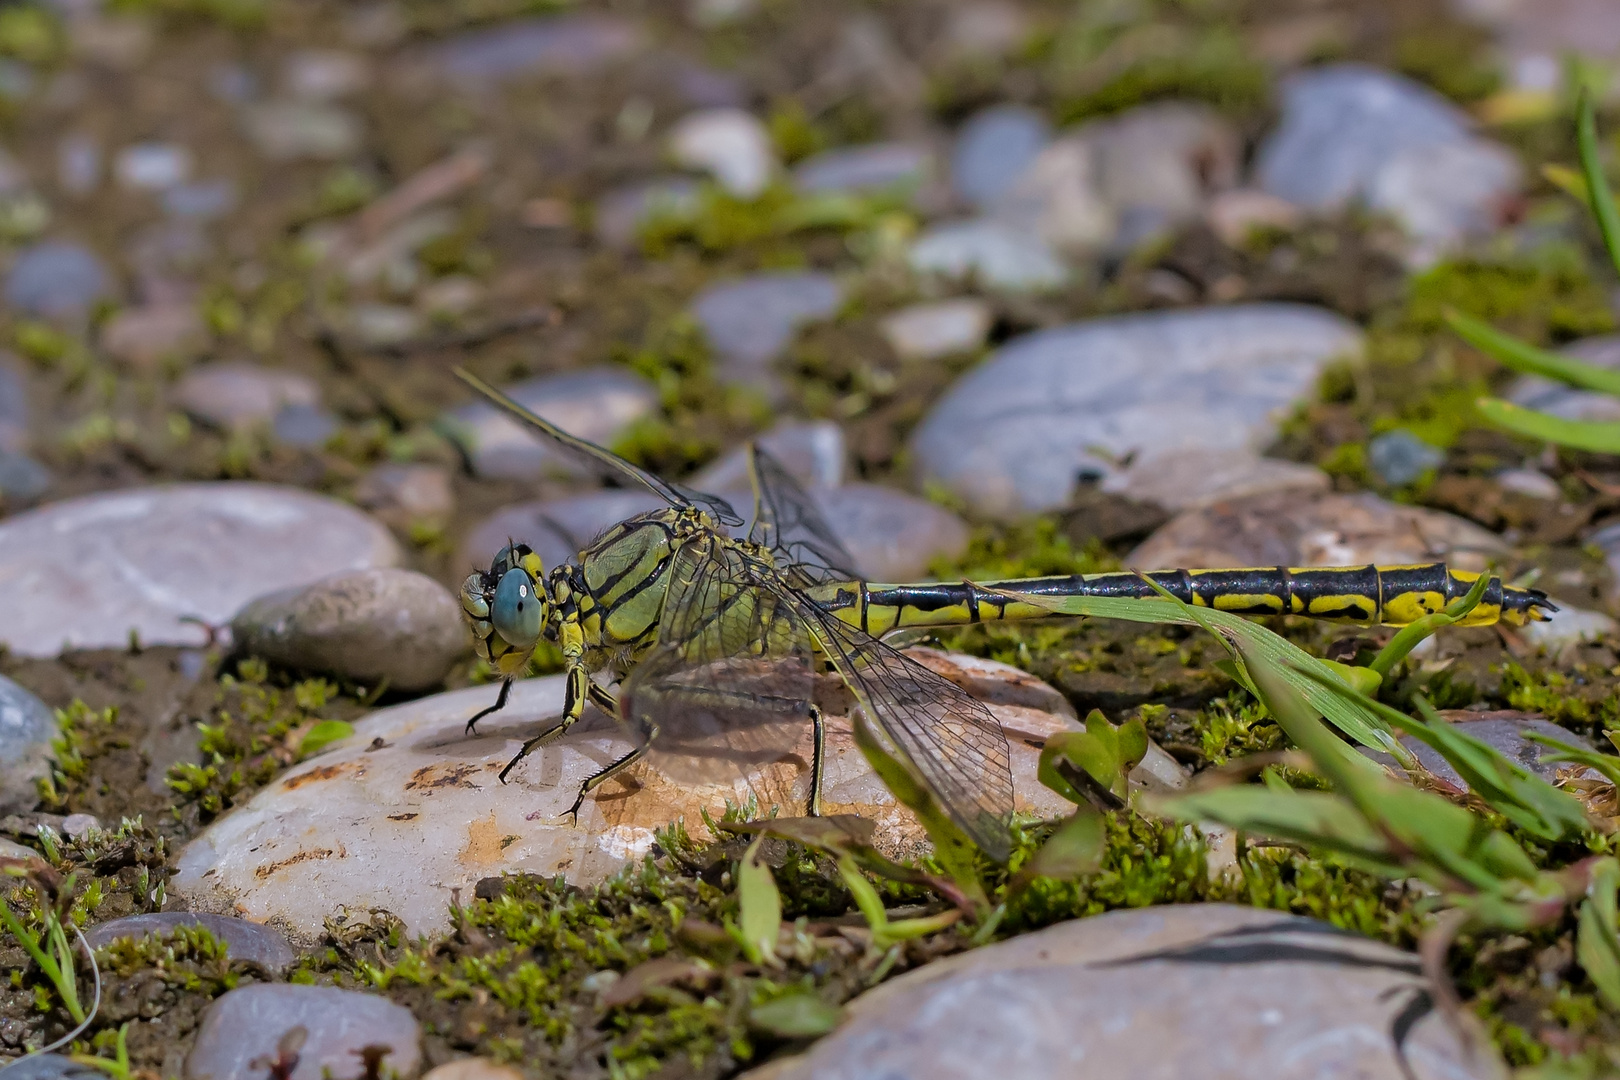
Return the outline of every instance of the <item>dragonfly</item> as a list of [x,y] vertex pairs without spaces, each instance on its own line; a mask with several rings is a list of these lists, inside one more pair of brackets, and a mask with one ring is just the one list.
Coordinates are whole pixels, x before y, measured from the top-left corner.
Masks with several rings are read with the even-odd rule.
[[[781,463],[756,444],[747,449],[755,506],[746,536],[734,534],[745,522],[725,499],[664,480],[601,447],[563,431],[466,371],[456,375],[497,407],[572,452],[655,494],[667,505],[611,526],[570,561],[547,570],[529,545],[509,541],[486,570],[473,570],[460,589],[478,655],[503,678],[495,702],[468,719],[467,731],[506,705],[511,688],[543,641],[559,646],[566,680],[562,715],[525,743],[500,774],[502,781],[523,757],[563,736],[592,703],[631,729],[634,748],[585,779],[567,816],[575,817],[588,794],[645,757],[662,735],[678,731],[686,742],[714,741],[717,755],[744,748],[748,732],[813,730],[806,812],[820,814],[826,725],[814,693],[817,675],[831,668],[890,751],[990,858],[1008,857],[1014,793],[1007,740],[991,711],[958,686],[881,640],[896,630],[1051,617],[1048,609],[1006,594],[1111,596],[1159,600],[1161,588],[1184,602],[1246,615],[1293,615],[1360,624],[1406,625],[1467,594],[1481,575],[1436,564],[1320,568],[1185,569],[1065,575],[985,582],[873,583],[860,578],[853,559],[810,497]],[[1494,575],[1464,625],[1545,619],[1555,608],[1542,591],[1505,584]],[[617,679],[617,695],[592,678],[599,672]]]

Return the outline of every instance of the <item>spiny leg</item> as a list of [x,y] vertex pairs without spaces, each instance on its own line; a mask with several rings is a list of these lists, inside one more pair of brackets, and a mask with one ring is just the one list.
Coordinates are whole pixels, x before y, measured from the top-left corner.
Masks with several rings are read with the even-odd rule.
[[811,775],[811,788],[807,814],[812,817],[821,817],[821,794],[825,765],[825,732],[823,714],[818,706],[811,704],[809,708],[814,735]]
[[618,718],[618,701],[611,692],[592,681],[588,688],[589,699],[601,710],[614,719]]
[[606,696],[611,706],[612,698],[594,684],[583,664],[576,659],[570,663],[565,673],[566,682],[564,711],[558,722],[525,742],[516,755],[509,761],[498,775],[498,779],[504,784],[508,774],[518,763],[535,749],[559,737],[581,718],[586,700],[595,700],[598,692]]
[[572,817],[577,825],[578,812],[587,794],[644,756],[659,733],[659,728],[652,724],[646,724],[643,728],[643,736],[641,742],[629,752],[589,777],[582,783],[573,805],[561,816]]
[[491,706],[476,713],[466,723],[464,734],[471,735],[476,734],[475,725],[479,720],[504,708],[507,702],[513,681],[510,677],[502,681],[496,702]]

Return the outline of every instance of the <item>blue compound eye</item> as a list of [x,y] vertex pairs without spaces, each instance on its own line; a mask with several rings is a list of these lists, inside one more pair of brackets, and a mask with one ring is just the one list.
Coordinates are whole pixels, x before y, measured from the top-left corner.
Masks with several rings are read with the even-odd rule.
[[539,638],[542,626],[542,605],[532,577],[522,568],[513,568],[505,572],[497,586],[491,611],[491,619],[497,633],[510,644],[517,647],[526,647],[534,644]]

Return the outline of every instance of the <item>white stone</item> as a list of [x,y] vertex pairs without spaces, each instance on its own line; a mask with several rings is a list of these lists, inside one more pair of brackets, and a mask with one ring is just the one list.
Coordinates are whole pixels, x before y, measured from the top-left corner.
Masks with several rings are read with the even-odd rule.
[[127,147],[120,151],[115,162],[115,171],[121,183],[132,190],[162,191],[185,182],[190,177],[193,165],[192,156],[188,148],[171,144],[147,142]]
[[761,121],[746,110],[735,108],[719,108],[699,111],[682,118],[669,135],[670,150],[676,161],[684,166],[709,172],[726,191],[740,198],[754,198],[763,192],[775,173],[777,165],[769,133]]
[[203,627],[180,620],[190,617],[221,626],[248,600],[274,590],[304,584],[338,571],[397,565],[403,554],[387,529],[348,505],[297,489],[241,481],[130,489],[87,496],[41,507],[0,521],[0,639],[18,656],[54,656],[66,648],[117,648],[129,645],[133,633],[143,644],[201,646],[208,638]]
[[976,350],[983,346],[990,330],[993,314],[988,303],[972,296],[911,305],[886,316],[880,323],[879,329],[895,353],[905,360],[930,360]]
[[1080,136],[1069,136],[1046,146],[989,207],[993,219],[1015,229],[1068,254],[1083,255],[1099,250],[1113,237],[1117,223],[1114,210],[1102,196],[1099,153],[1094,144]]
[[1408,147],[1396,154],[1375,173],[1366,193],[1368,206],[1394,215],[1414,241],[1406,262],[1415,267],[1429,266],[1470,238],[1489,236],[1502,225],[1510,205],[1523,185],[1524,169],[1511,150],[1480,138],[1448,143]]
[[1562,497],[1562,490],[1556,480],[1537,470],[1524,468],[1505,470],[1497,474],[1494,478],[1499,487],[1506,491],[1545,501],[1559,501]]
[[932,225],[915,240],[907,258],[914,271],[955,280],[972,279],[987,287],[1016,292],[1053,290],[1067,283],[1071,272],[1044,240],[991,218]]
[[1561,604],[1548,621],[1528,623],[1518,631],[1530,644],[1546,650],[1549,655],[1556,655],[1571,646],[1590,641],[1604,641],[1612,638],[1620,626],[1613,617],[1603,613]]

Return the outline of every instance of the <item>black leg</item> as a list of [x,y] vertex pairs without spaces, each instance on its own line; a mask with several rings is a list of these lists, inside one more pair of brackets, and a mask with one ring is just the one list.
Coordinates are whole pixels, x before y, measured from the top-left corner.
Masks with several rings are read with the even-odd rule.
[[468,720],[464,730],[464,734],[476,734],[475,727],[476,723],[484,717],[499,711],[506,705],[513,680],[509,678],[502,681],[496,702],[492,706],[478,712]]
[[648,725],[644,730],[642,741],[632,750],[588,778],[582,783],[574,803],[562,816],[572,817],[577,825],[577,814],[587,794],[645,755],[660,730],[654,725]]
[[589,698],[602,711],[615,720],[619,719],[617,700],[612,693],[591,681],[588,690]]
[[825,733],[823,716],[819,707],[811,703],[809,707],[813,728],[814,743],[813,747],[811,787],[808,809],[808,815],[812,817],[821,817],[821,791],[823,782],[825,765]]

